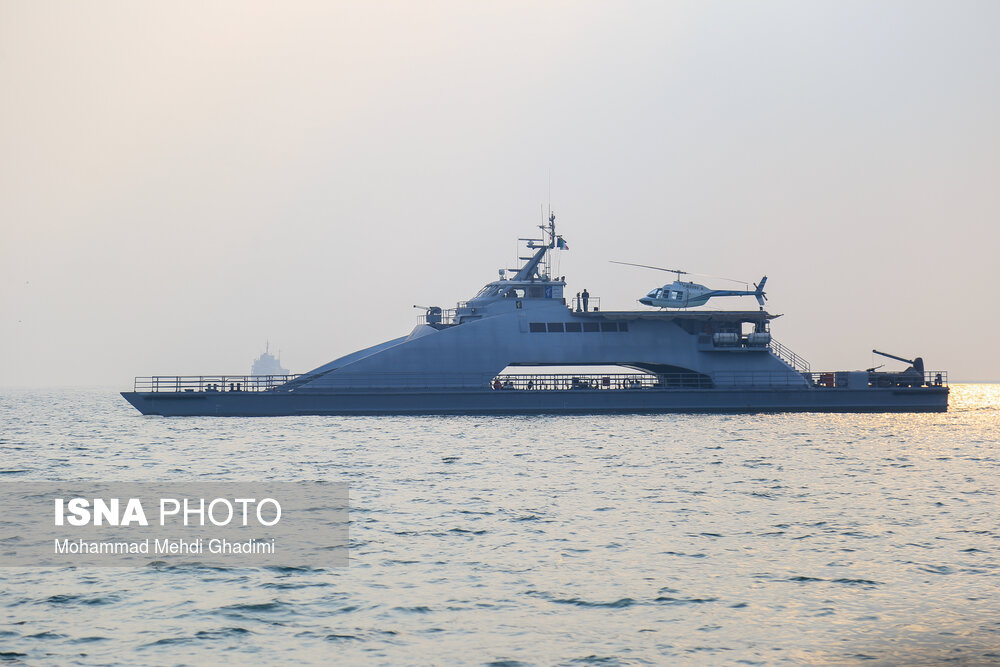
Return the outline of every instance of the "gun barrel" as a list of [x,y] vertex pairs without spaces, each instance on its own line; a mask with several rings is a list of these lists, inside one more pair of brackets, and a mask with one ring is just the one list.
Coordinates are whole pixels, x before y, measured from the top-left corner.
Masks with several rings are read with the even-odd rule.
[[904,358],[891,354],[880,351],[876,349],[873,349],[872,352],[879,355],[905,363],[913,365],[915,362],[912,360]]

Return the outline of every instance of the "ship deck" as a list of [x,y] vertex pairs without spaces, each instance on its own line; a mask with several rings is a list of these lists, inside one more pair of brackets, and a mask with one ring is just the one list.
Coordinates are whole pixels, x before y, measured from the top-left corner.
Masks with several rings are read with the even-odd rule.
[[728,322],[766,322],[782,316],[759,310],[743,310],[739,311],[727,310],[647,310],[625,311],[573,311],[572,316],[595,319],[634,320],[660,320],[667,321],[672,320]]
[[405,392],[363,391],[327,392],[194,392],[155,393],[123,392],[122,396],[143,414],[170,416],[391,415],[489,415],[675,413],[838,412],[942,412],[947,410],[948,387],[849,388],[783,387],[676,388],[603,390],[599,388],[519,390],[426,390]]

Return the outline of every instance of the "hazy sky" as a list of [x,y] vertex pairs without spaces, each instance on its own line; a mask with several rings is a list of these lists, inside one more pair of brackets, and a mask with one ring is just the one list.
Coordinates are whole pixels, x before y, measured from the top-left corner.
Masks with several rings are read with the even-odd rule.
[[1000,239],[1000,2],[980,2],[468,2],[60,2],[0,0],[0,385],[106,384],[129,388],[133,374],[246,373],[268,337],[292,371],[302,372],[355,349],[407,333],[415,323],[414,303],[453,307],[514,262],[515,238],[532,233],[549,198],[571,250],[559,255],[572,294],[586,287],[609,309],[643,308],[634,301],[669,275],[607,263],[618,259],[754,280],[766,272],[775,337],[823,370],[871,366],[871,347],[925,358],[929,368],[950,370],[953,380],[1000,380],[998,291]]

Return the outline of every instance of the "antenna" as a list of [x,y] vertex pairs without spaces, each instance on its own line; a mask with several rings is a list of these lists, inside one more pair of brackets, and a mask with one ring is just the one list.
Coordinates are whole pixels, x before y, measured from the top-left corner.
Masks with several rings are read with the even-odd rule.
[[552,211],[551,204],[551,167],[548,172],[548,208],[550,215]]

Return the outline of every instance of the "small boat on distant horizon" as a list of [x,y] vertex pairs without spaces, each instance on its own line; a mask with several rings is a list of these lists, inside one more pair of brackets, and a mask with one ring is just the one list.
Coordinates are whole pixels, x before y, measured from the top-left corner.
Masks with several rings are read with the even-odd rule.
[[[918,357],[906,371],[890,373],[875,369],[813,372],[807,362],[771,337],[771,322],[779,316],[764,311],[764,278],[751,290],[713,290],[679,279],[639,299],[647,310],[601,310],[599,299],[583,289],[567,304],[565,277],[552,275],[551,253],[569,249],[565,240],[555,232],[555,214],[551,214],[540,238],[522,238],[528,251],[518,269],[500,269],[498,278],[452,309],[426,306],[415,328],[406,335],[348,354],[301,375],[290,376],[268,349],[255,363],[251,376],[160,376],[135,378],[134,389],[121,395],[143,414],[245,416],[295,415],[629,413],[703,412],[914,412],[947,410],[949,388],[945,371],[926,371]],[[737,298],[754,295],[761,307],[755,310],[699,310],[687,306],[717,297]]]

